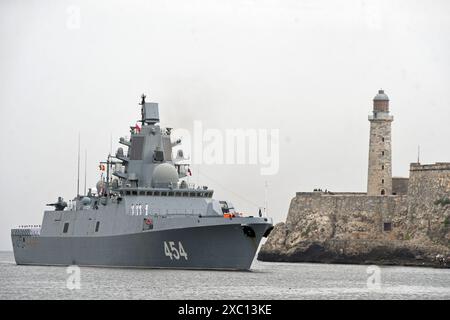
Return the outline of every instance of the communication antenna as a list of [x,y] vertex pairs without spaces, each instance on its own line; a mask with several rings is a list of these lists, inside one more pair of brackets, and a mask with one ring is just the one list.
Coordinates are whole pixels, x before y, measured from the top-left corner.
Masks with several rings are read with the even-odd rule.
[[78,166],[77,173],[77,197],[79,197],[80,193],[79,194],[80,182],[80,134],[79,132],[78,139],[78,161],[77,168]]
[[268,183],[269,182],[265,181],[265,194],[264,207],[265,215],[267,218],[268,212]]
[[418,145],[418,152],[417,159],[417,163],[420,164],[420,145]]
[[87,183],[87,149],[85,149],[85,175],[84,179],[85,177],[84,186],[84,195],[87,195],[86,191]]

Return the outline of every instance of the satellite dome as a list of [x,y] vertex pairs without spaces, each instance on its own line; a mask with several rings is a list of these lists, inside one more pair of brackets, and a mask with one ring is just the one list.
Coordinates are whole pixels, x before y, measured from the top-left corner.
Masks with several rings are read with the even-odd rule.
[[81,201],[84,206],[86,206],[90,205],[91,201],[91,200],[90,198],[85,196],[85,197],[82,198]]
[[165,163],[157,165],[153,172],[152,179],[152,186],[155,187],[160,187],[167,188],[171,186],[176,186],[178,182],[179,177],[176,168],[172,165],[168,163]]
[[385,91],[380,89],[378,92],[378,93],[374,98],[373,100],[376,101],[389,101],[389,100],[388,96],[383,92]]

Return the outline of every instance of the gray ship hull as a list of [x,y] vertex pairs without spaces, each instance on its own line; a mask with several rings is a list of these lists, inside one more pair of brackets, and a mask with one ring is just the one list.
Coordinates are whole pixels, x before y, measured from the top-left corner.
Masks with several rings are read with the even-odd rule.
[[246,270],[250,268],[262,237],[272,225],[268,223],[258,223],[247,225],[254,230],[254,236],[249,236],[243,232],[243,226],[239,223],[228,223],[208,226],[155,230],[136,233],[110,236],[87,236],[59,237],[26,235],[26,236],[12,235],[14,252],[16,263],[20,265],[69,265],[115,267],[156,268],[205,269]]

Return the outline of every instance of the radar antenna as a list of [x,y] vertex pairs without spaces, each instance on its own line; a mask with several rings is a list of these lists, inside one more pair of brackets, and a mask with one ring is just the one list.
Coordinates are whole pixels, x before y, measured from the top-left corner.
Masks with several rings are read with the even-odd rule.
[[141,101],[140,105],[144,105],[145,103],[146,96],[147,95],[143,94],[141,96]]
[[141,122],[143,126],[144,124],[144,116],[145,118],[144,112],[146,95],[143,93],[141,96],[141,101],[139,105],[141,105]]

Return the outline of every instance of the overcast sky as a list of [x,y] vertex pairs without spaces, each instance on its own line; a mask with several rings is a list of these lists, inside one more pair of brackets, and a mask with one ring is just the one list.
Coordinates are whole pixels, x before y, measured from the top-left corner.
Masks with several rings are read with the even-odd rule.
[[0,161],[1,167],[0,250],[11,250],[10,228],[23,224],[41,224],[45,204],[54,201],[60,195],[69,200],[76,194],[77,159],[77,136],[81,132],[82,148],[88,150],[88,186],[94,186],[99,177],[97,165],[109,152],[111,134],[115,150],[120,136],[126,135],[139,117],[139,95],[145,91],[149,100],[159,102],[162,125],[192,129],[194,120],[201,120],[204,127],[222,130],[233,128],[280,129],[280,170],[276,176],[260,176],[260,167],[253,165],[205,165],[193,167],[194,181],[215,188],[217,198],[231,200],[242,212],[257,214],[257,205],[264,205],[264,180],[269,184],[269,212],[276,222],[283,221],[286,217],[290,201],[297,191],[310,191],[317,187],[337,191],[366,191],[369,127],[367,117],[371,111],[372,100],[378,89],[383,88],[390,97],[393,122],[393,176],[407,176],[410,162],[417,161],[417,145],[421,145],[421,162],[450,161],[450,1],[437,1],[337,1],[333,0],[251,1],[143,1],[28,1],[0,0]]

